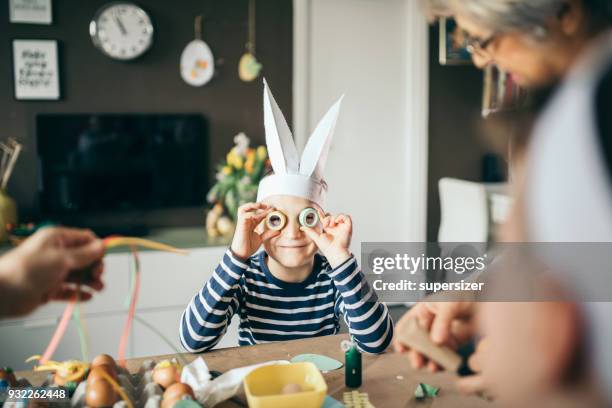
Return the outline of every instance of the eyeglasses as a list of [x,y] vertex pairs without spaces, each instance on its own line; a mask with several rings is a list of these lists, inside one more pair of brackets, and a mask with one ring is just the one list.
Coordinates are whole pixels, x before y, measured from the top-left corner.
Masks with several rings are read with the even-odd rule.
[[484,39],[479,39],[472,36],[464,31],[465,43],[465,47],[467,51],[471,54],[478,53],[486,53],[488,52],[487,48],[497,39],[498,33],[493,33],[488,37]]

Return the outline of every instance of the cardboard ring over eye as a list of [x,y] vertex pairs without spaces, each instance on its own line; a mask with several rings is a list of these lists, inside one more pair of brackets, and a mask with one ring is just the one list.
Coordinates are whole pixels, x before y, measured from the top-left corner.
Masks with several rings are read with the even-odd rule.
[[319,217],[318,212],[313,208],[309,207],[302,210],[299,215],[299,222],[302,226],[306,227],[311,228],[315,227],[319,222]]
[[270,230],[276,231],[281,230],[285,227],[287,220],[286,216],[282,212],[278,211],[273,211],[267,215],[266,220],[266,227]]

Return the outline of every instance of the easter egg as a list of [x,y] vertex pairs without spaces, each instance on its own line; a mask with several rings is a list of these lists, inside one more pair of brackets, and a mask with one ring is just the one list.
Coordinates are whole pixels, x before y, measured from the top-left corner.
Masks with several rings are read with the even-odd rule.
[[282,394],[292,394],[302,392],[302,387],[298,384],[293,383],[289,383],[284,386],[281,391]]
[[108,407],[113,405],[117,400],[117,395],[111,384],[104,380],[99,379],[91,382],[88,381],[86,391],[85,402],[88,407],[97,408]]
[[177,401],[181,400],[184,396],[188,395],[192,398],[196,398],[191,387],[187,384],[177,382],[168,387],[164,393],[161,405],[161,408],[172,408]]
[[179,382],[180,378],[181,367],[175,362],[168,360],[164,360],[156,365],[153,371],[152,377],[154,382],[158,384],[165,389],[175,383]]

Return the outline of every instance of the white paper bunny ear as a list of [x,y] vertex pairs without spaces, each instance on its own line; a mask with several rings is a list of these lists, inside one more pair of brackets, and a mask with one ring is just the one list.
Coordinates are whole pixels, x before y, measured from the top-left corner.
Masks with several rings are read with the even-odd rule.
[[338,116],[342,98],[331,107],[318,124],[307,144],[300,162],[298,157],[297,150],[290,131],[285,119],[274,99],[264,78],[264,120],[268,152],[275,174],[264,177],[259,184],[256,201],[260,202],[271,196],[280,195],[285,195],[304,198],[324,207],[327,185],[323,179],[323,171],[326,163],[331,141]]
[[335,128],[341,105],[344,95],[342,95],[338,101],[332,106],[320,121],[316,128],[310,137],[304,150],[302,156],[299,169],[300,174],[320,180],[323,178],[323,174]]
[[290,130],[283,115],[276,102],[271,92],[265,79],[264,80],[264,121],[267,149],[273,169],[276,174],[294,174],[299,172],[299,160],[297,150]]

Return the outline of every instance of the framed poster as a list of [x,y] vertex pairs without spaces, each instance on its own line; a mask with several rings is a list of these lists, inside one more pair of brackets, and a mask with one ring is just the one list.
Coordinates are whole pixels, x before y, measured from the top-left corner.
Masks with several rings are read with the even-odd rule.
[[9,7],[10,23],[48,24],[52,24],[52,7],[51,0],[9,0]]
[[466,47],[466,39],[464,33],[457,25],[454,19],[442,17],[439,20],[439,63],[442,65],[467,65],[472,64],[472,59],[470,54]]
[[13,40],[14,84],[15,98],[18,100],[58,100],[60,96],[59,74],[58,61],[58,50],[57,41],[53,40]]

